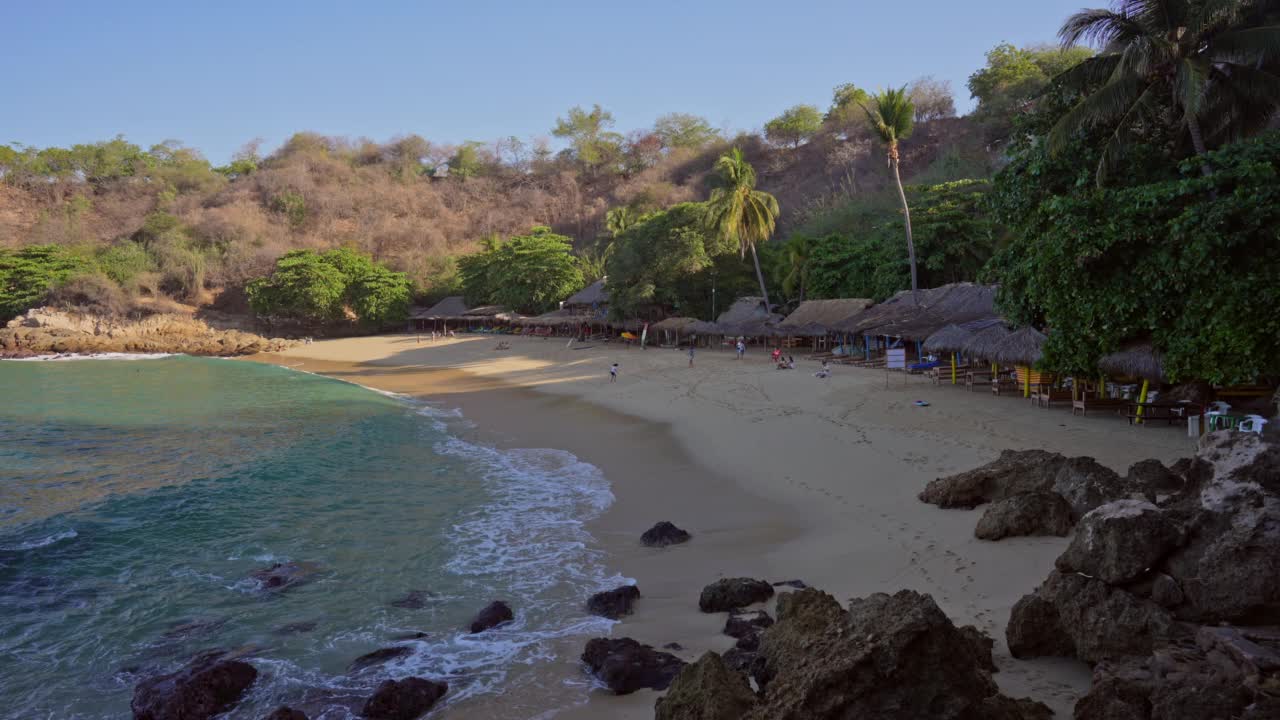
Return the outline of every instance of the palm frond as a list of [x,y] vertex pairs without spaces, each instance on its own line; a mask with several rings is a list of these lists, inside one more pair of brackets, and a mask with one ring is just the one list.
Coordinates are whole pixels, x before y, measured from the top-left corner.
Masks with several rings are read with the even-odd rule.
[[1274,72],[1245,65],[1223,64],[1214,67],[1208,91],[1205,96],[1200,116],[1205,119],[1207,125],[1206,134],[1215,144],[1244,137],[1265,128],[1280,110],[1280,74]]
[[1133,37],[1141,36],[1145,31],[1135,19],[1124,13],[1105,9],[1084,9],[1068,17],[1058,32],[1058,36],[1063,47],[1071,47],[1082,42],[1099,47],[1105,47],[1117,42],[1122,43]]
[[1111,76],[1120,61],[1119,54],[1093,56],[1071,67],[1053,78],[1053,84],[1060,88],[1082,92],[1103,82]]
[[1141,78],[1130,75],[1113,80],[1094,93],[1083,99],[1055,123],[1048,136],[1049,147],[1051,151],[1061,150],[1067,143],[1072,135],[1080,129],[1106,123],[1120,117],[1130,110],[1137,98],[1145,88],[1146,84]]
[[1118,166],[1133,135],[1132,129],[1135,122],[1147,111],[1157,106],[1157,93],[1154,87],[1148,86],[1123,116],[1105,145],[1096,170],[1096,181],[1099,186],[1104,185],[1112,170]]
[[1201,114],[1201,109],[1209,81],[1210,67],[1208,62],[1199,58],[1184,58],[1177,64],[1174,82],[1174,91],[1185,113],[1197,115]]
[[1215,62],[1232,62],[1252,64],[1259,63],[1266,65],[1280,60],[1280,25],[1271,25],[1225,33],[1213,38],[1209,46],[1209,55]]

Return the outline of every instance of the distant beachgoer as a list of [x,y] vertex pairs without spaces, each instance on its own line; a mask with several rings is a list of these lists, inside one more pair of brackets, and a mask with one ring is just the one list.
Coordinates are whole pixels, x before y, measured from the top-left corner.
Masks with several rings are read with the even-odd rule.
[[821,369],[815,373],[815,377],[823,379],[829,377],[830,373],[829,365],[827,361],[823,360],[821,365]]
[[695,347],[691,344],[688,351],[689,363],[689,367],[694,367]]
[[613,363],[611,366],[609,371],[610,375],[610,383],[616,383],[617,379],[619,366],[618,363]]
[[772,360],[776,363],[781,358],[782,352],[781,348],[776,348],[772,351],[771,356]]
[[743,359],[745,352],[745,344],[741,338],[737,342],[736,347],[737,359]]
[[789,355],[788,354],[787,363],[788,369],[794,369],[795,367],[794,357]]

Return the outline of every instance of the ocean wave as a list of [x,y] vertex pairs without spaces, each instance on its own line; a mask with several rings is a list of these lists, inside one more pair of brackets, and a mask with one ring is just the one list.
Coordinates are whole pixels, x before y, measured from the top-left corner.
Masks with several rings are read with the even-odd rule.
[[66,353],[43,355],[21,358],[8,358],[12,361],[23,362],[77,361],[82,360],[122,360],[126,361],[141,360],[162,359],[177,356],[173,353],[116,353],[98,353],[84,354]]
[[0,547],[0,550],[15,552],[27,551],[51,545],[60,541],[77,537],[78,535],[75,529],[69,529],[41,538],[21,543],[11,546]]

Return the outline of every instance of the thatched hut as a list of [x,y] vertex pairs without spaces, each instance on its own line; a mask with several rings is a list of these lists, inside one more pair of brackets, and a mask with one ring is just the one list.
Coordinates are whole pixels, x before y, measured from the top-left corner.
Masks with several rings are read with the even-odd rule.
[[996,323],[972,333],[968,340],[962,343],[959,351],[970,357],[993,360],[995,351],[999,346],[1012,332],[1002,323]]
[[919,291],[919,302],[911,291],[901,291],[889,299],[834,325],[833,330],[849,338],[861,336],[867,357],[871,356],[874,344],[876,349],[904,343],[916,343],[916,357],[923,355],[922,342],[934,333],[951,324],[972,329],[999,322],[999,315],[994,306],[995,287],[969,283],[955,283]]
[[429,308],[410,315],[409,320],[415,330],[431,330],[442,331],[447,330],[449,321],[459,321],[469,311],[462,296],[449,296],[441,300]]
[[969,330],[955,324],[951,324],[932,334],[923,343],[923,349],[931,353],[956,353],[961,351],[964,344],[973,337],[973,333]]
[[1028,326],[1011,333],[998,344],[990,356],[992,360],[1002,364],[1015,364],[1029,367],[1039,362],[1043,355],[1042,346],[1047,339],[1046,335],[1033,328]]
[[1148,342],[1135,342],[1127,345],[1118,351],[1104,356],[1098,360],[1097,365],[1102,372],[1114,376],[1135,377],[1159,383],[1166,383],[1163,367],[1162,355]]
[[862,312],[874,304],[872,300],[863,298],[812,300],[802,302],[794,311],[777,325],[783,329],[798,328],[816,325],[828,330],[838,323]]
[[609,300],[609,296],[606,286],[606,278],[601,278],[571,296],[562,303],[563,308],[572,310],[583,311],[594,314],[602,314],[607,312]]

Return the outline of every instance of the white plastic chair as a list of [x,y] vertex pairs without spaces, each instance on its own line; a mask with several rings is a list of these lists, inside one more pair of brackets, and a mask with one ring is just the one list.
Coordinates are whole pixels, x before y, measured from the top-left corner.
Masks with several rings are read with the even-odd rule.
[[1252,432],[1261,435],[1263,427],[1268,421],[1268,420],[1259,415],[1253,414],[1248,416],[1237,425],[1237,430],[1241,432]]
[[1223,401],[1214,401],[1207,406],[1206,410],[1213,414],[1228,414],[1231,408],[1230,404]]

